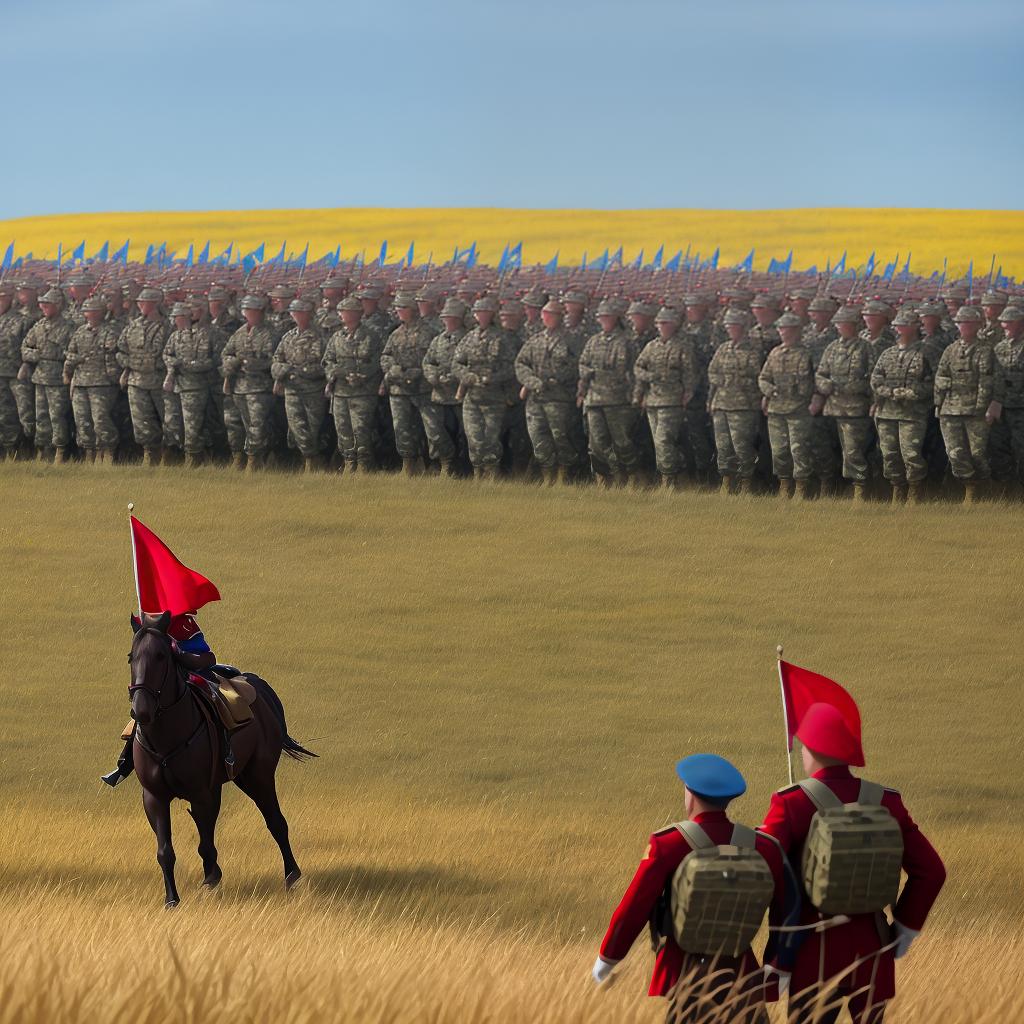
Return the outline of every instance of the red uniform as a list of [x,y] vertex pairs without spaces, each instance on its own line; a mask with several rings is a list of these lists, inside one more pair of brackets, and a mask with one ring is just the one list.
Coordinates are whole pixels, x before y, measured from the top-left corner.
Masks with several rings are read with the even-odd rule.
[[[647,924],[658,901],[683,859],[692,849],[677,828],[671,827],[652,834],[646,856],[642,860],[630,885],[613,915],[600,950],[601,957],[609,961],[622,960]],[[775,891],[769,914],[770,924],[781,925],[792,908],[794,881],[777,844],[765,836],[758,835],[755,847],[768,864],[775,882]],[[706,958],[683,952],[670,934],[657,953],[649,994],[653,996],[667,995],[682,974],[698,969]],[[694,819],[717,845],[731,842],[733,826],[724,810],[699,814]],[[738,977],[749,979],[752,986],[761,986],[761,966],[749,948],[740,958],[727,964],[735,967]],[[728,966],[722,958],[717,958],[718,967]]]
[[[872,914],[853,915],[850,922],[819,932],[808,931],[797,953],[790,989],[792,995],[816,986],[862,961],[853,971],[839,982],[839,991],[845,995],[860,992],[850,1005],[855,1021],[864,1008],[891,999],[894,994],[894,951],[878,952],[891,942],[890,926],[883,913]],[[945,869],[938,854],[914,822],[896,790],[886,789],[881,803],[900,825],[904,842],[903,869],[908,877],[893,911],[896,922],[919,932],[945,880]],[[803,847],[816,807],[798,784],[775,793],[761,830],[777,838],[793,865],[800,866]],[[857,800],[860,782],[845,764],[821,769],[812,777],[823,780],[843,803]],[[800,923],[811,923],[823,918],[804,895]]]

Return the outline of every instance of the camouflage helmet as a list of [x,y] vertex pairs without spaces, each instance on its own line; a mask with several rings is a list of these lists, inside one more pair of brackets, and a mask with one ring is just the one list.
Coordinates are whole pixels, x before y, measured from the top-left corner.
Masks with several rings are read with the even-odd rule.
[[1008,295],[1000,291],[994,289],[990,289],[983,294],[980,300],[980,306],[990,306],[994,305],[1001,306],[1005,306],[1008,301]]
[[814,300],[817,296],[817,288],[806,286],[801,286],[789,290],[787,294],[789,298],[810,300]]
[[443,318],[455,318],[460,319],[464,318],[466,310],[466,305],[460,300],[454,297],[448,297],[439,315]]
[[598,317],[609,316],[614,316],[618,317],[620,312],[615,303],[612,299],[603,299],[598,305],[596,313]]
[[733,324],[738,325],[747,326],[749,322],[748,314],[744,310],[733,308],[727,310],[723,318],[723,322],[726,326]]
[[954,322],[958,323],[965,322],[983,322],[985,318],[981,309],[975,306],[969,306],[965,305],[960,308],[953,317]]
[[808,310],[812,312],[819,312],[834,313],[837,308],[837,303],[831,298],[827,296],[817,296],[809,303]]
[[147,286],[141,289],[134,300],[137,302],[156,302],[158,303],[163,301],[163,295],[162,291],[156,288]]
[[190,304],[183,302],[177,302],[172,305],[171,314],[172,318],[176,318],[180,316],[191,318],[192,314],[192,308]]
[[20,291],[34,291],[38,292],[41,286],[39,282],[35,278],[29,277],[25,277],[17,282],[17,289]]
[[751,309],[764,308],[777,309],[779,305],[779,301],[775,296],[765,292],[760,292],[750,302]]
[[1024,319],[1024,309],[1020,306],[1009,304],[1001,312],[998,317],[999,322],[1010,322]]
[[564,308],[560,302],[556,299],[550,298],[542,308],[542,312],[555,313],[560,315],[564,314]]
[[539,289],[532,289],[522,296],[522,301],[525,306],[541,309],[547,301],[547,295]]
[[561,301],[565,304],[579,304],[584,305],[588,302],[588,297],[586,293],[579,289],[569,289],[563,293]]
[[832,317],[832,323],[861,323],[861,315],[860,311],[856,306],[850,305],[843,305],[836,311]]
[[84,271],[76,271],[69,276],[66,283],[69,286],[83,286],[88,287],[92,285],[92,281]]
[[47,304],[62,305],[64,301],[64,296],[61,290],[56,287],[50,287],[39,299],[40,304]]
[[366,299],[380,299],[380,292],[371,285],[363,285],[355,293],[356,297],[361,300]]
[[920,320],[916,311],[908,308],[902,308],[896,315],[892,322],[894,326],[919,326]]
[[315,304],[306,298],[298,297],[291,300],[288,309],[289,312],[312,312]]
[[803,326],[803,320],[797,314],[790,312],[785,312],[773,323],[776,328],[799,328]]
[[220,285],[213,285],[208,289],[207,296],[207,300],[222,301],[226,301],[229,297],[229,293],[227,289]]
[[658,314],[658,308],[648,302],[638,299],[631,302],[626,311],[627,316],[641,315],[645,316],[654,317]]
[[270,298],[285,299],[283,298],[291,299],[295,293],[292,288],[284,284],[278,284],[271,289],[268,294]]
[[335,290],[344,290],[348,287],[349,283],[347,278],[332,275],[325,279],[320,286],[322,291]]
[[694,292],[685,294],[683,301],[686,306],[706,306],[710,304],[710,300],[705,294]]
[[876,315],[889,316],[893,312],[891,306],[883,300],[877,299],[872,299],[865,303],[862,310],[862,315]]
[[349,295],[337,303],[336,308],[339,312],[344,311],[357,311],[362,313],[363,309],[360,299],[353,295]]
[[393,305],[395,309],[409,308],[416,309],[417,305],[416,299],[414,294],[410,292],[399,292],[395,297],[393,301]]
[[417,302],[436,302],[438,298],[437,293],[434,288],[428,285],[423,285],[415,294],[415,298]]
[[241,301],[240,306],[241,310],[250,309],[264,310],[266,306],[266,299],[261,295],[250,293],[245,295]]
[[502,301],[499,311],[500,316],[508,314],[515,315],[520,315],[524,312],[522,302],[517,298],[512,297]]
[[102,295],[96,294],[88,297],[83,301],[82,306],[83,312],[88,311],[107,311],[107,299]]
[[967,286],[961,283],[951,283],[941,290],[941,298],[947,298],[966,299],[968,296],[968,290]]
[[678,324],[682,319],[678,310],[670,306],[662,306],[655,316],[655,323],[674,323]]
[[931,316],[936,316],[941,317],[945,315],[946,311],[946,307],[938,302],[932,301],[924,301],[917,307],[917,311],[920,317]]
[[474,301],[472,308],[472,313],[483,312],[498,312],[499,306],[498,300],[492,296],[484,295]]

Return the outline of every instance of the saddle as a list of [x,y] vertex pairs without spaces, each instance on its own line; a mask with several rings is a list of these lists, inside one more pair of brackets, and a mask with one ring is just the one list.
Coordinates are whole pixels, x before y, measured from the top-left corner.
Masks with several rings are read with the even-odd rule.
[[222,675],[215,668],[213,682],[198,676],[202,684],[198,689],[207,697],[212,696],[211,704],[216,710],[225,729],[230,733],[247,725],[254,717],[252,706],[257,698],[256,688],[239,673],[231,677]]

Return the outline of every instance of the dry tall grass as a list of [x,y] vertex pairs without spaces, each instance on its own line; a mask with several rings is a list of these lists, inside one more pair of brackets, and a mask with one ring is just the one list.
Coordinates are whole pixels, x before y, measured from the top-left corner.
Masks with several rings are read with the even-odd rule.
[[755,270],[766,270],[770,257],[783,258],[792,247],[796,268],[820,267],[849,250],[849,265],[863,264],[873,250],[877,252],[878,272],[900,253],[900,265],[912,254],[911,270],[926,274],[941,267],[948,256],[950,276],[963,273],[972,259],[977,276],[987,277],[993,252],[1006,274],[1024,278],[1024,211],[824,208],[780,210],[523,210],[492,208],[432,209],[341,208],[335,209],[69,214],[0,220],[0,241],[16,240],[18,255],[31,251],[38,258],[55,258],[59,242],[68,250],[84,239],[90,255],[108,239],[116,246],[130,238],[132,259],[141,259],[148,244],[165,242],[182,257],[192,243],[199,249],[209,238],[214,256],[233,242],[247,251],[266,241],[268,258],[285,242],[297,253],[309,240],[314,258],[341,245],[345,259],[365,251],[369,260],[377,256],[382,240],[388,239],[392,260],[397,260],[414,240],[417,263],[425,263],[432,252],[435,264],[449,259],[456,244],[467,246],[476,239],[483,261],[496,265],[505,243],[523,241],[524,263],[547,262],[557,251],[563,264],[577,264],[586,251],[593,260],[607,247],[623,245],[630,260],[643,248],[649,260],[663,243],[667,256],[690,245],[706,258],[720,246],[722,266],[738,263],[755,247]]
[[[901,967],[893,1021],[1001,1021],[1021,1018],[1023,885],[1017,818],[1024,788],[1014,767],[1018,737],[1019,511],[1008,506],[857,509],[825,503],[782,509],[769,500],[485,485],[425,478],[237,477],[215,469],[195,471],[17,465],[0,468],[0,663],[3,667],[0,727],[0,1021],[243,1020],[656,1020],[661,1004],[643,997],[649,958],[641,939],[613,987],[594,992],[588,972],[603,930],[651,830],[681,815],[671,762],[686,752],[712,748],[736,760],[751,781],[736,816],[754,822],[785,775],[773,645],[782,640],[792,660],[835,675],[853,689],[864,711],[869,777],[897,785],[946,860],[951,876],[924,937]],[[125,712],[127,617],[132,601],[126,501],[190,563],[212,576],[226,598],[201,616],[219,657],[265,674],[285,700],[291,733],[323,756],[309,765],[283,764],[279,780],[306,891],[284,898],[277,852],[255,809],[237,790],[227,793],[217,841],[226,878],[221,895],[200,900],[196,834],[183,806],[174,812],[181,908],[165,913],[154,845],[133,779],[111,793],[96,778],[112,762]]]

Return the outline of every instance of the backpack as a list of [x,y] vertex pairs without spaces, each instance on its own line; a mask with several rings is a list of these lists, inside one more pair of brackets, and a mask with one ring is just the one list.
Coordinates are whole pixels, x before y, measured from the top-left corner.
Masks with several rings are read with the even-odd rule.
[[774,892],[774,880],[768,864],[755,847],[756,833],[743,825],[734,825],[730,845],[716,845],[698,823],[688,821],[674,825],[693,848],[676,870],[671,881],[671,915],[673,936],[682,950],[692,954],[738,957],[749,947],[760,927]]
[[898,895],[904,846],[900,826],[881,802],[884,788],[861,779],[857,802],[844,804],[823,781],[811,778],[798,783],[816,807],[804,846],[802,861],[803,884],[811,903],[821,912],[829,914],[852,914],[877,912],[894,903]]

